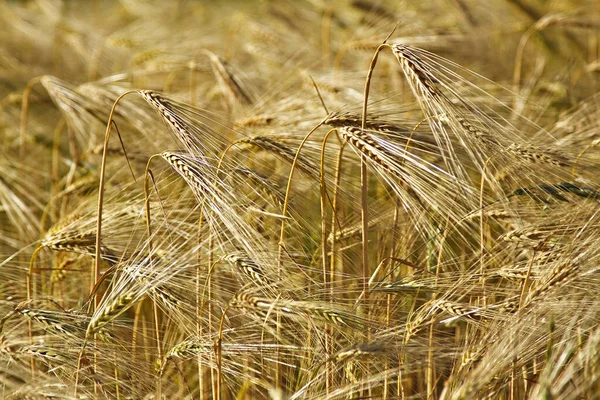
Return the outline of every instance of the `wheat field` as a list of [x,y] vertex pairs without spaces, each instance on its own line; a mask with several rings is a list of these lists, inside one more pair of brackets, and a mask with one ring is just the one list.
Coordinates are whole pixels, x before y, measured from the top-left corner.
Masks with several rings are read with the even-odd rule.
[[301,0],[295,1],[5,0],[0,5],[0,399],[289,399],[553,399],[600,399],[600,7],[597,0]]

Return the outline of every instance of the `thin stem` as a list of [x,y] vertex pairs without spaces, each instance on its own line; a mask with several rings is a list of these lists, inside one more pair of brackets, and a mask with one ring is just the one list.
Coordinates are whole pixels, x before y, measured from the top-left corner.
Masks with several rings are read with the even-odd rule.
[[[321,251],[324,292],[327,293],[329,289],[328,280],[327,281],[328,267],[327,262],[328,258],[327,241],[326,204],[327,195],[325,175],[325,150],[327,141],[331,133],[337,132],[336,129],[332,129],[325,134],[322,145],[320,163],[320,200],[321,222]],[[326,352],[328,359],[331,357],[333,345],[331,335],[331,327],[328,323],[326,326]],[[327,362],[326,393],[329,394],[332,384],[333,373],[332,362]]]
[[[150,157],[147,163],[145,171],[144,180],[145,209],[146,217],[146,222],[148,241],[148,247],[150,263],[152,266],[153,260],[153,246],[152,241],[151,218],[150,202],[149,183],[148,177],[152,177],[153,182],[154,180],[153,175],[150,169],[150,165],[153,158],[160,156],[161,155],[155,154]],[[157,351],[158,359],[163,361],[162,346],[160,331],[159,312],[157,302],[152,300],[153,308],[153,314],[155,326],[155,334],[157,345]],[[161,397],[161,386],[162,380],[159,374],[157,377],[156,397],[160,399]]]
[[[104,192],[105,174],[107,154],[108,144],[110,136],[113,116],[114,116],[115,109],[119,101],[125,96],[132,93],[136,93],[136,90],[131,90],[122,94],[117,98],[112,107],[109,116],[106,131],[102,157],[98,195],[97,219],[95,251],[95,260],[93,268],[93,278],[91,286],[92,291],[96,283],[100,276],[101,244],[102,214],[103,208]],[[94,302],[94,311],[97,304],[97,297]]]
[[25,156],[26,145],[27,129],[27,119],[29,107],[29,99],[34,85],[35,85],[41,81],[42,77],[33,77],[27,84],[24,90],[22,98],[21,118],[20,123],[20,147],[19,158],[22,163]]
[[[361,157],[361,210],[362,232],[362,255],[363,277],[363,292],[364,296],[363,301],[366,307],[368,300],[368,280],[370,275],[368,255],[368,182],[367,159],[366,155],[362,154]],[[361,129],[365,130],[366,126],[368,99],[372,75],[377,62],[380,51],[389,46],[383,42],[377,49],[371,61],[365,82],[362,114]]]

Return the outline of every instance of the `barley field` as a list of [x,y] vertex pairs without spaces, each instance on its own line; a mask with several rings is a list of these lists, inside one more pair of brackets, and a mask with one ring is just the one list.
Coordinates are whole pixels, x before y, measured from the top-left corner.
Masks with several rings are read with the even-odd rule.
[[198,399],[202,400],[389,399],[528,399],[555,400],[600,399],[600,3],[596,0],[334,0],[261,1],[123,0],[0,0],[0,399]]

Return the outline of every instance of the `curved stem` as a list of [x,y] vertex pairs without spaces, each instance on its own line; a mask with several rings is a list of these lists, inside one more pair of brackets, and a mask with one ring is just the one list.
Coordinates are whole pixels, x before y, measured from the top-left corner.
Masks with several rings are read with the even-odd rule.
[[600,143],[596,143],[596,140],[585,147],[578,155],[575,161],[571,170],[571,174],[573,179],[576,179],[576,174],[575,176],[577,166],[581,158],[589,149],[598,146]]
[[[362,232],[362,254],[363,276],[363,282],[364,304],[367,305],[368,295],[368,280],[370,275],[369,271],[368,248],[368,182],[367,159],[363,153],[361,156],[361,210]],[[377,49],[371,61],[365,82],[361,126],[363,131],[366,127],[368,99],[372,75],[377,62],[380,51],[389,46],[384,41]]]
[[291,186],[293,179],[296,166],[301,152],[305,144],[312,134],[320,127],[326,122],[323,120],[314,127],[311,130],[303,139],[298,148],[295,156],[292,163],[290,172],[287,183],[284,201],[282,209],[282,216],[279,245],[280,249],[279,254],[279,259],[281,263],[282,248],[284,247],[285,227],[286,218],[287,211],[289,204],[289,197]]
[[486,298],[486,290],[485,286],[484,267],[485,238],[484,231],[484,210],[483,203],[485,180],[485,176],[488,165],[492,158],[489,156],[485,163],[482,171],[480,187],[479,205],[480,211],[480,278],[482,281],[482,297],[484,304],[484,308],[487,303]]
[[20,161],[23,161],[25,154],[25,150],[27,122],[27,118],[29,106],[29,98],[34,85],[40,82],[42,78],[42,76],[31,78],[27,84],[23,92],[21,113],[20,128],[20,150],[19,155]]
[[186,68],[182,67],[178,67],[180,68],[175,68],[170,71],[167,75],[164,82],[163,87],[164,92],[168,93],[172,91],[173,82],[174,82],[176,77],[179,72],[184,70]]
[[518,45],[515,59],[515,63],[513,75],[513,83],[515,92],[518,96],[521,79],[522,69],[522,65],[525,47],[528,41],[531,37],[537,30],[537,24],[533,24],[523,35],[520,40]]
[[[338,131],[335,129],[330,129],[325,135],[322,144],[320,163],[320,200],[321,222],[321,247],[322,269],[324,289],[324,293],[328,294],[329,288],[327,276],[328,272],[327,257],[328,253],[327,248],[327,235],[326,212],[326,200],[327,196],[326,187],[325,173],[324,169],[325,165],[325,148],[330,134]],[[325,344],[327,357],[330,358],[333,350],[333,341],[331,336],[332,330],[328,323],[326,326],[326,335]],[[333,369],[330,361],[328,362],[326,372],[326,392],[328,395],[333,384]]]
[[[33,274],[33,268],[36,257],[38,253],[42,248],[42,246],[38,246],[34,251],[30,260],[28,272],[26,280],[27,288],[27,301],[30,302],[33,296],[32,280]],[[28,330],[29,334],[30,344],[33,345],[33,328],[32,321],[33,320],[29,319],[28,324]],[[31,358],[31,366],[32,378],[35,372],[35,360],[33,356]]]
[[217,343],[215,347],[216,354],[217,374],[217,383],[216,400],[221,400],[222,384],[222,344],[223,330],[224,320],[227,312],[229,308],[228,304],[223,311],[219,326],[219,329]]
[[[148,177],[150,176],[154,180],[150,167],[151,162],[154,157],[161,156],[158,154],[154,154],[149,159],[146,166],[144,178],[145,211],[146,215],[146,223],[148,239],[149,258],[152,265],[153,253],[151,223],[151,219]],[[160,332],[159,313],[157,302],[153,300],[152,302],[153,306],[153,313],[155,325],[155,335],[157,343],[157,351],[158,359],[162,361],[163,357],[162,352],[162,348]],[[157,398],[161,399],[161,377],[158,375],[157,380],[156,394]]]
[[[112,126],[111,122],[113,118],[116,106],[121,99],[125,96],[132,93],[138,92],[133,89],[122,94],[117,98],[112,107],[108,119],[103,150],[100,175],[100,179],[98,193],[97,222],[95,250],[95,261],[93,269],[93,277],[91,287],[93,289],[100,275],[100,271],[101,249],[100,244],[101,240],[102,218],[105,176],[105,171],[107,155],[107,150]],[[97,298],[94,302],[94,310],[97,303]]]

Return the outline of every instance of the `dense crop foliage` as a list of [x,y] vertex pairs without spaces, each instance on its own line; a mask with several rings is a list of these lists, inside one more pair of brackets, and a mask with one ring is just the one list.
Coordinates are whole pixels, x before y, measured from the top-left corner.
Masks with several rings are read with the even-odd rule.
[[137,0],[99,1],[34,0],[0,2],[0,398],[379,399],[593,399],[600,390],[600,92],[600,8],[595,0],[499,0],[223,2]]

